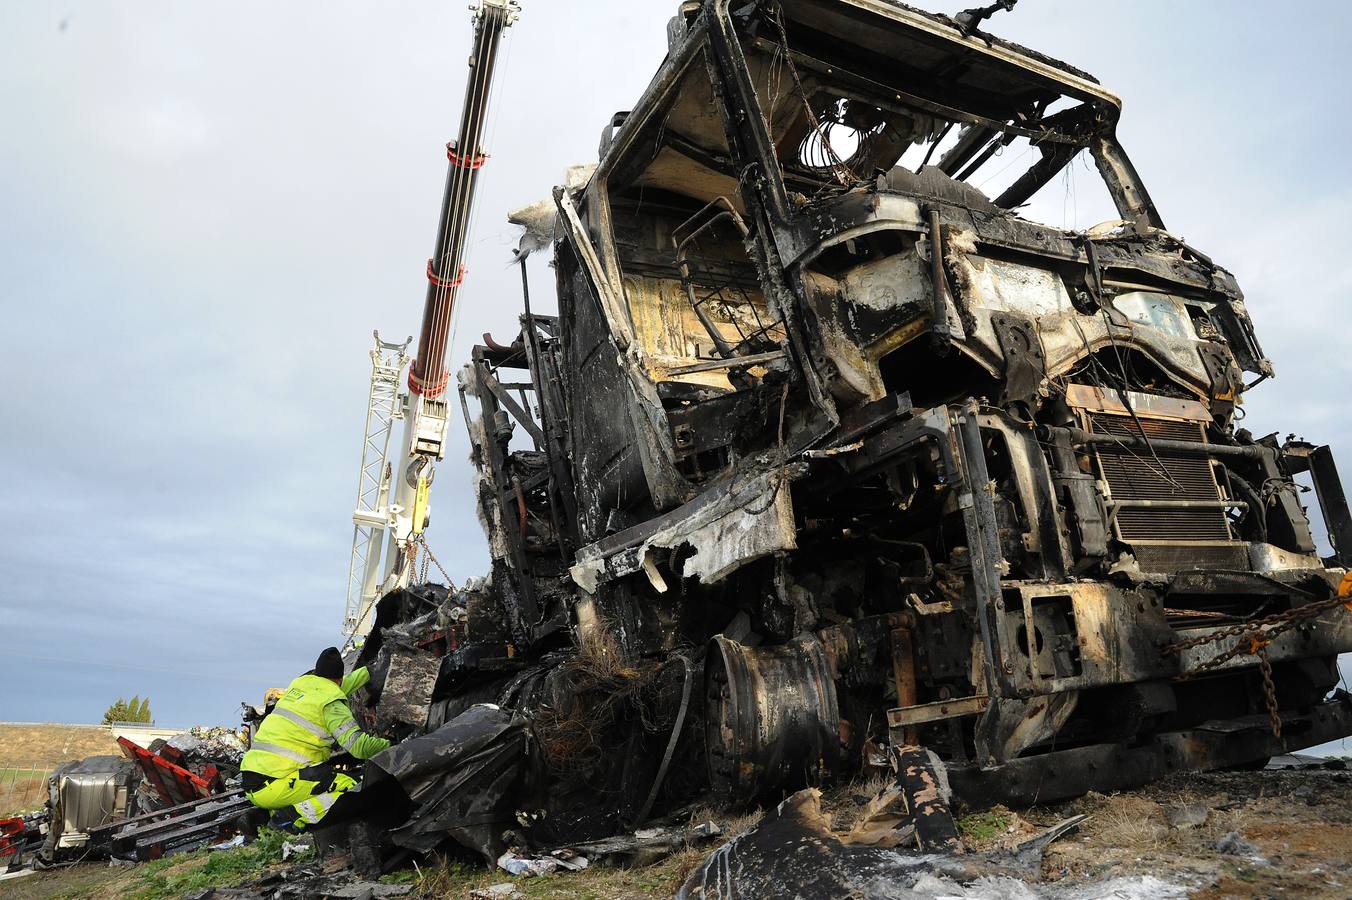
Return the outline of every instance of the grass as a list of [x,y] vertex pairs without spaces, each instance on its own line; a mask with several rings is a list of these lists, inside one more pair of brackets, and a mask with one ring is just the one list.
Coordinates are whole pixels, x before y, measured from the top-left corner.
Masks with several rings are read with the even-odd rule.
[[1170,831],[1164,821],[1163,814],[1158,804],[1141,796],[1132,794],[1116,794],[1106,797],[1099,797],[1097,801],[1100,808],[1094,814],[1096,821],[1092,832],[1098,840],[1110,846],[1135,848],[1138,852],[1155,852],[1164,848],[1176,835]]
[[7,900],[129,900],[166,900],[214,887],[227,887],[253,881],[263,876],[281,860],[283,843],[292,836],[269,829],[261,829],[257,840],[248,846],[212,852],[205,849],[173,855],[127,868],[111,868],[104,861],[53,869],[5,884],[0,893]]
[[15,768],[0,768],[0,818],[38,810],[42,808],[47,796],[46,788],[48,773],[45,769],[23,767]]
[[998,807],[993,809],[967,814],[956,820],[956,824],[963,838],[981,844],[993,841],[1003,836],[1013,822],[1012,815],[1005,809]]
[[820,799],[820,809],[831,817],[832,829],[842,832],[847,831],[860,821],[865,814],[871,801],[890,785],[895,782],[884,774],[869,774],[857,777],[848,783],[824,790]]
[[46,777],[54,767],[38,766],[21,766],[19,767],[0,767],[0,781],[11,779],[25,779],[37,777]]
[[99,726],[51,724],[30,725],[0,722],[0,760],[12,765],[45,764],[49,769],[62,762],[80,759],[93,755],[121,755],[121,749],[107,728]]
[[254,843],[244,847],[214,852],[203,849],[150,862],[138,867],[127,885],[125,895],[133,900],[165,900],[214,887],[226,887],[260,878],[270,866],[281,861],[283,844],[290,836],[283,832],[263,828]]
[[29,725],[16,723],[0,722],[0,818],[40,809],[46,798],[45,782],[49,773],[62,763],[95,755],[121,755],[121,749],[106,727],[56,724]]

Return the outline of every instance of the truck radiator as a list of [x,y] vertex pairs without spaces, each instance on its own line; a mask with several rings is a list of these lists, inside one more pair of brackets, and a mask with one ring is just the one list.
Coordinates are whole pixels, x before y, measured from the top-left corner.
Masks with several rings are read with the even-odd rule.
[[[1210,462],[1205,456],[1156,451],[1107,443],[1094,445],[1099,471],[1108,488],[1116,537],[1132,546],[1143,571],[1170,572],[1185,568],[1246,568],[1247,553],[1243,544],[1234,542],[1225,512],[1218,503],[1223,499]],[[1087,414],[1089,429],[1100,434],[1139,437],[1142,429],[1148,438],[1205,443],[1205,434],[1201,422],[1139,417],[1140,426],[1128,415],[1097,412]],[[1165,506],[1132,505],[1139,501],[1193,502],[1198,506]]]

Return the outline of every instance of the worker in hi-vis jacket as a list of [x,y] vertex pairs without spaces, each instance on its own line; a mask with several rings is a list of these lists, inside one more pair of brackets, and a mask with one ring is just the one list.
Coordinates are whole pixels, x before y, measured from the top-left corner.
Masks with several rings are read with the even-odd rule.
[[356,814],[358,793],[343,795],[357,785],[357,780],[337,770],[330,760],[336,748],[364,761],[390,746],[389,740],[364,733],[355,721],[347,697],[370,679],[370,673],[364,666],[343,677],[343,662],[337,647],[329,647],[320,654],[313,670],[295,679],[259,726],[241,764],[242,786],[250,802],[264,810],[295,809],[297,826],[315,825],[326,819],[332,824]]

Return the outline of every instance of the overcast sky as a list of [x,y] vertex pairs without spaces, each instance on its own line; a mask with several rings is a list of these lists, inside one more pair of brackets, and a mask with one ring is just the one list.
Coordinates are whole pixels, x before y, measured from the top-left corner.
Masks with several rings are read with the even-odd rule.
[[[309,668],[319,648],[339,641],[373,327],[400,339],[416,330],[446,164],[442,145],[456,133],[471,28],[464,2],[7,3],[0,5],[0,299],[9,346],[0,359],[0,659],[5,663],[0,720],[95,722],[117,696],[149,695],[157,720],[170,725],[236,722],[237,705]],[[1278,378],[1249,395],[1247,427],[1332,442],[1352,468],[1352,433],[1344,411],[1350,376],[1342,302],[1352,279],[1340,241],[1349,198],[1346,40],[1352,6],[1313,2],[1282,18],[1270,3],[1024,0],[1014,13],[997,15],[991,30],[1090,70],[1125,100],[1120,135],[1170,227],[1236,273]],[[603,124],[637,99],[665,53],[665,26],[676,0],[523,0],[522,18],[506,39],[453,358],[458,363],[485,330],[510,339],[521,303],[505,211],[547,196],[567,165],[593,161]],[[430,545],[457,581],[486,569],[486,549],[472,505],[463,428],[453,425],[454,443],[436,478]],[[537,297],[552,299],[552,273],[538,257],[530,270]],[[929,5],[953,13],[972,1]]]

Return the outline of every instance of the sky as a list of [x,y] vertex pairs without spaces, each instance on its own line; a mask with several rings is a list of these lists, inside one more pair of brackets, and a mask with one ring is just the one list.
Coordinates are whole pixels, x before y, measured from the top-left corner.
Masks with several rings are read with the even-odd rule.
[[[456,133],[472,27],[464,2],[104,3],[0,3],[0,303],[9,344],[0,365],[0,655],[5,671],[0,720],[95,722],[118,696],[149,696],[157,722],[168,725],[237,722],[238,704],[292,679],[340,637],[373,329],[397,339],[416,332],[446,165],[443,146]],[[992,31],[1090,70],[1125,102],[1119,133],[1169,227],[1236,274],[1277,377],[1248,396],[1246,425],[1256,434],[1293,432],[1352,452],[1352,427],[1341,415],[1352,368],[1342,332],[1352,273],[1335,243],[1351,194],[1345,88],[1352,66],[1344,47],[1352,6],[1311,2],[1286,19],[1259,2],[1134,0],[1028,0],[989,23]],[[458,364],[485,331],[510,340],[521,303],[506,211],[548,196],[568,165],[594,161],[603,125],[638,98],[665,53],[665,26],[676,0],[528,0],[505,41],[451,359]],[[435,480],[430,546],[456,581],[486,571],[487,551],[473,506],[464,427],[452,421],[452,444]],[[552,302],[552,272],[540,253],[529,264],[536,307]],[[1083,169],[1062,185],[1061,209],[1075,205]],[[949,14],[973,3],[927,2]]]

